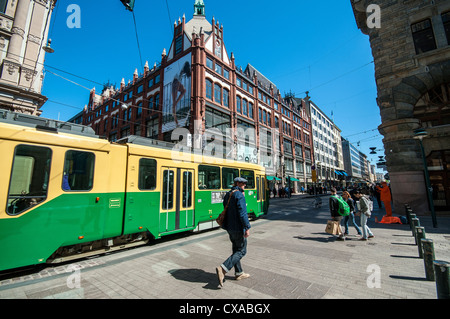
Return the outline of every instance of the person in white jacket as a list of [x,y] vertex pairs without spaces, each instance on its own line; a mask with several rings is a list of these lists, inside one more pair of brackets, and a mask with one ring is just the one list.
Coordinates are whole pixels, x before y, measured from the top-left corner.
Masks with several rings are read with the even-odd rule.
[[374,236],[370,229],[367,225],[367,221],[370,216],[371,216],[371,212],[369,204],[369,201],[365,195],[361,194],[361,192],[360,191],[356,191],[354,195],[358,200],[359,198],[360,208],[359,212],[355,215],[359,216],[360,214],[361,222],[362,234],[362,238],[359,240],[367,241],[369,237],[370,238],[374,238]]

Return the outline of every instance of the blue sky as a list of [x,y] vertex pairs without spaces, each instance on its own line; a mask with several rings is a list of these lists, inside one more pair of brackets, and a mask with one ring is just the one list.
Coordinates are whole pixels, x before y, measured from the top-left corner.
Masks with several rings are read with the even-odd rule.
[[[381,123],[379,109],[376,103],[376,88],[373,59],[368,38],[357,29],[349,0],[304,1],[234,0],[205,0],[206,16],[210,22],[213,16],[224,27],[224,42],[228,52],[234,52],[236,64],[244,67],[250,63],[276,85],[282,93],[292,92],[299,97],[304,97],[307,90],[313,101],[331,118],[332,111],[334,121],[348,139],[372,160],[374,165],[382,152],[376,155],[369,155],[369,147],[383,148],[382,137],[376,129]],[[46,55],[46,73],[42,93],[50,99],[42,108],[44,117],[67,120],[79,112],[88,102],[90,88],[101,92],[102,83],[110,82],[118,86],[123,77],[127,83],[132,78],[135,68],[142,72],[132,13],[125,10],[120,0],[58,0],[51,22],[49,33],[55,53]],[[161,58],[162,49],[169,49],[173,35],[173,22],[185,14],[187,22],[192,18],[194,0],[135,0],[135,16],[143,63],[148,60],[150,67]],[[67,8],[72,4],[78,4],[80,8],[80,28],[69,28],[67,22],[73,12]]]

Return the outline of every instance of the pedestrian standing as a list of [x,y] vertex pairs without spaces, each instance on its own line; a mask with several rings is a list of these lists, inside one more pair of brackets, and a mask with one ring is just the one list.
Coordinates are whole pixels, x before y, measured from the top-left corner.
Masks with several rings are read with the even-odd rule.
[[379,186],[378,184],[374,186],[374,194],[376,198],[378,205],[378,206],[381,210],[382,207],[380,193],[377,187]]
[[235,279],[238,280],[244,279],[250,277],[250,274],[244,273],[241,264],[241,259],[246,255],[247,247],[247,240],[251,226],[248,219],[244,190],[248,180],[238,176],[234,181],[234,185],[228,193],[224,197],[224,208],[228,202],[230,196],[232,196],[230,200],[222,228],[227,230],[232,246],[232,253],[216,270],[220,286],[223,287],[224,278],[226,273],[230,271],[234,266],[235,272]]
[[329,200],[329,204],[331,216],[332,220],[338,222],[338,228],[339,232],[337,240],[345,240],[344,233],[342,232],[341,225],[340,226],[341,222],[343,216],[339,214],[339,203],[337,198],[336,197],[337,193],[336,188],[332,187],[330,191],[331,191],[331,195]]
[[342,196],[342,198],[346,201],[350,208],[350,214],[344,217],[344,223],[345,230],[344,234],[348,236],[348,223],[351,218],[352,223],[356,230],[358,234],[358,235],[362,235],[361,231],[356,222],[355,221],[354,210],[355,212],[355,203],[350,194],[348,191],[343,191]]
[[361,216],[361,219],[362,237],[360,240],[366,241],[369,238],[373,238],[374,236],[370,229],[367,225],[367,221],[370,216],[371,216],[371,212],[369,207],[369,203],[367,197],[359,191],[358,190],[355,194],[355,196],[359,199],[360,207],[360,211],[356,214]]
[[380,193],[380,197],[385,207],[386,215],[387,216],[389,217],[392,216],[391,199],[392,199],[390,189],[387,184],[386,182],[383,182],[381,183],[382,187],[378,187],[377,185],[377,189]]

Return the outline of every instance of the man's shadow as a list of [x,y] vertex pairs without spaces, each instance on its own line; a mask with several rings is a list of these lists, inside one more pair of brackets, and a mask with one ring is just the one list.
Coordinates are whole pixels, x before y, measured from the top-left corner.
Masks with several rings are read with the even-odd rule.
[[218,279],[216,273],[210,273],[200,269],[174,269],[169,271],[169,272],[175,279],[189,282],[198,283],[205,283],[204,289],[219,290],[219,286]]

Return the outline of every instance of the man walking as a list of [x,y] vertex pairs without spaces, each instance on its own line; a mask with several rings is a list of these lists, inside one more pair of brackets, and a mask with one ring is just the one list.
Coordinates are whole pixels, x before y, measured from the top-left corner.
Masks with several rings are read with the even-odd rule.
[[354,194],[359,200],[361,209],[357,215],[361,215],[362,239],[359,239],[367,242],[368,238],[373,238],[374,236],[372,232],[368,226],[367,225],[368,218],[371,216],[371,213],[368,200],[366,196],[358,191]]
[[338,230],[339,232],[337,240],[345,240],[344,233],[342,232],[341,225],[341,221],[343,217],[343,216],[339,214],[339,203],[337,197],[336,199],[337,193],[336,188],[332,187],[330,191],[331,195],[329,201],[330,212],[331,214],[332,220],[338,222]]
[[248,181],[240,176],[234,179],[234,185],[224,198],[224,208],[229,201],[228,207],[222,228],[227,230],[232,246],[232,255],[221,264],[216,270],[220,286],[223,287],[224,278],[226,273],[230,271],[234,266],[235,272],[235,280],[247,279],[250,275],[243,272],[240,260],[246,255],[247,239],[249,236],[249,230],[251,227],[248,218],[244,193],[244,189]]

